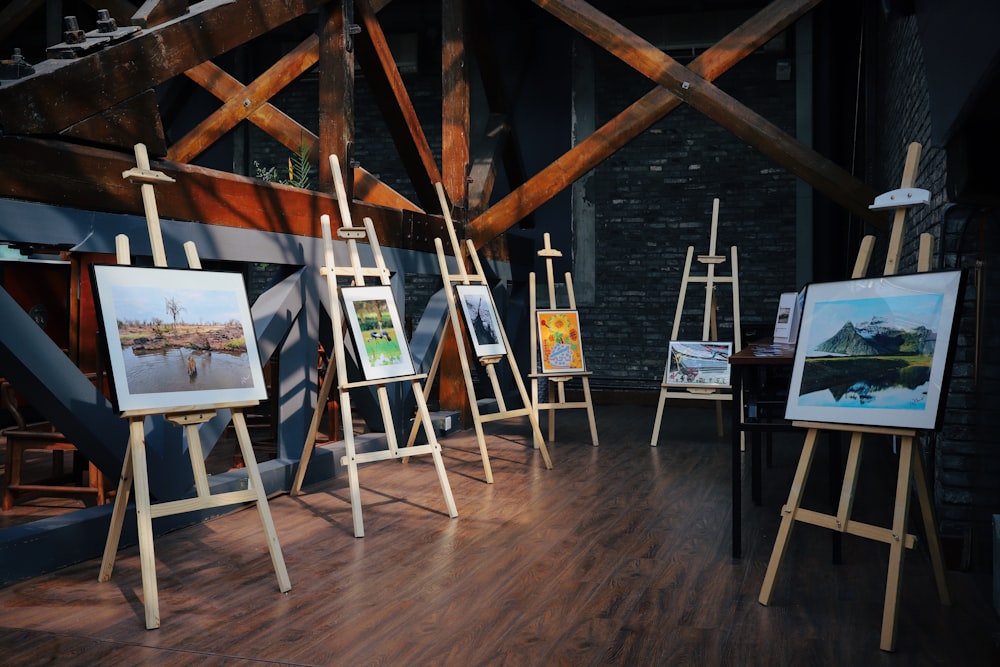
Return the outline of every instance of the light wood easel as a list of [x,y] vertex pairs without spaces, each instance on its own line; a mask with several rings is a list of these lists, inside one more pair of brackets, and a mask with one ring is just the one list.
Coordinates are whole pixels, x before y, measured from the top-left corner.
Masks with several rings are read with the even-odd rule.
[[[160,626],[157,584],[151,519],[250,502],[257,507],[281,593],[289,591],[291,586],[273,523],[243,412],[245,408],[257,405],[257,400],[235,403],[192,406],[167,412],[156,410],[123,411],[122,417],[129,420],[129,438],[105,547],[99,578],[100,582],[110,581],[130,494],[134,484],[136,513],[146,628],[154,629]],[[196,497],[151,504],[145,445],[145,417],[162,414],[167,421],[184,428],[197,493]],[[219,409],[230,409],[238,443],[248,475],[248,489],[214,494],[210,490],[199,433],[199,425],[211,420]],[[157,267],[167,267],[153,185],[158,182],[173,182],[172,178],[151,169],[146,148],[143,144],[135,144],[135,153],[138,166],[123,173],[122,177],[140,185],[154,262]],[[121,235],[116,238],[116,256],[118,264],[131,264],[128,237]],[[184,247],[190,270],[200,270],[201,266],[194,242],[186,242]]]
[[[707,265],[706,276],[691,276],[691,269],[695,246],[688,247],[670,341],[677,341],[680,327],[686,293],[689,283],[704,283],[706,288],[701,341],[718,341],[716,292],[716,284],[730,284],[732,288],[734,343],[733,354],[741,350],[741,337],[737,251],[736,246],[732,246],[730,254],[731,272],[730,276],[716,276],[715,268],[726,261],[726,256],[716,255],[716,243],[720,200],[716,197],[713,201],[709,254],[696,257],[700,263]],[[668,383],[669,358],[665,367],[650,445],[657,446],[665,404],[668,398],[711,400],[716,401],[717,434],[721,437],[724,432],[721,401],[732,401],[731,386],[673,388]]]
[[[806,422],[793,422],[794,426],[808,429],[787,502],[782,509],[782,518],[759,598],[760,604],[768,605],[772,596],[776,575],[787,546],[794,523],[798,521],[886,543],[890,546],[888,571],[883,614],[880,648],[885,651],[894,651],[902,569],[906,549],[913,548],[916,537],[907,533],[911,482],[917,493],[938,593],[942,604],[949,605],[950,599],[944,573],[943,559],[921,454],[914,442],[917,430]],[[900,439],[899,461],[892,526],[884,528],[851,520],[855,488],[860,465],[862,439],[865,434],[889,435]],[[822,429],[852,433],[841,493],[836,516],[801,508],[801,501],[811,465],[818,434]],[[881,195],[870,208],[895,208],[884,275],[895,275],[898,269],[906,213],[909,207],[928,200],[913,188],[921,147],[919,143],[911,143],[908,150],[900,189]],[[866,275],[875,238],[868,236],[863,239],[852,277],[856,279]],[[922,234],[919,245],[918,272],[929,271],[932,241],[931,234]]]
[[[599,446],[597,429],[589,383],[590,371],[581,370],[562,374],[542,373],[530,372],[532,405],[536,421],[540,409],[548,409],[548,435],[550,443],[555,440],[555,410],[566,409],[586,409],[589,422],[593,446]],[[554,280],[553,259],[562,256],[561,252],[552,248],[550,244],[550,233],[544,233],[544,248],[537,253],[545,259],[548,284],[549,309],[558,309]],[[538,351],[538,330],[536,324],[537,303],[536,288],[536,274],[532,271],[529,276],[529,300],[531,304],[529,322],[531,332],[530,345],[532,364],[536,363]],[[583,401],[567,401],[565,387],[566,382],[578,376],[582,381]],[[565,282],[568,295],[569,310],[577,310],[571,272],[565,272]],[[539,403],[539,380],[548,380],[547,389],[551,392],[554,387],[558,393],[554,401],[550,393],[546,402]]]
[[[335,266],[330,219],[328,215],[320,216],[325,254],[323,271],[327,278],[334,343],[333,348],[335,372],[329,370],[324,379],[291,492],[293,496],[299,493],[314,446],[318,426],[331,389],[332,379],[336,375],[346,452],[340,463],[347,466],[355,537],[364,537],[364,531],[358,469],[359,464],[395,459],[399,460],[412,456],[431,453],[450,518],[458,515],[445,469],[440,445],[436,440],[424,394],[420,385],[426,374],[415,374],[376,380],[349,381],[347,377],[345,328],[337,280],[338,276],[351,278],[354,286],[364,286],[367,277],[374,278],[383,286],[390,286],[390,273],[383,258],[372,220],[365,217],[364,228],[353,227],[338,157],[331,154],[330,161],[342,223],[337,235],[347,242],[351,266],[342,268]],[[388,445],[387,449],[360,453],[356,452],[349,390],[375,386]],[[387,388],[388,383],[409,382],[417,404],[416,424],[423,424],[428,443],[403,450],[399,448]],[[367,239],[373,254],[375,267],[363,267],[358,252],[357,241]]]
[[[532,404],[518,370],[513,351],[501,322],[496,323],[506,351],[505,355],[480,357],[479,361],[487,373],[497,406],[497,412],[484,415],[480,413],[469,360],[461,333],[464,329],[456,300],[456,285],[480,284],[488,287],[488,283],[473,242],[468,239],[466,248],[474,270],[469,272],[455,230],[448,203],[442,185],[437,182],[436,187],[458,271],[455,275],[449,271],[442,239],[434,238],[450,316],[444,327],[424,388],[424,399],[428,396],[439,367],[446,337],[450,326],[458,342],[457,349],[462,368],[473,421],[484,469],[485,482],[493,484],[493,476],[483,429],[485,423],[518,417],[528,417],[536,445],[540,450],[547,470],[552,468],[552,462],[541,434]],[[521,409],[508,409],[497,375],[496,366],[505,357],[508,362],[523,405]],[[408,448],[415,442],[419,425],[414,422],[408,441]]]

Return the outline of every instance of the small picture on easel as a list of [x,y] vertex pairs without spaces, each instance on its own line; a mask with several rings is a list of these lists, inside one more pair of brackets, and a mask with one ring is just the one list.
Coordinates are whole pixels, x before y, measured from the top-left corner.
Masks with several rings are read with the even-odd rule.
[[584,371],[585,367],[578,312],[574,310],[560,310],[540,310],[536,312],[541,358],[541,369],[543,373],[552,374]]
[[732,349],[732,342],[672,341],[669,344],[666,384],[674,386],[689,387],[721,388],[730,386],[730,367],[729,359]]
[[385,285],[373,286],[346,287],[341,289],[350,329],[358,351],[361,368],[367,380],[386,379],[414,374],[414,368],[391,288]]
[[93,283],[103,337],[106,341],[114,405],[119,411],[152,410],[166,411],[194,405],[205,406],[264,400],[267,396],[243,277],[238,273],[111,265],[92,265]]
[[501,332],[499,318],[495,309],[488,287],[484,285],[457,285],[456,289],[475,353],[480,358],[506,355],[506,350]]

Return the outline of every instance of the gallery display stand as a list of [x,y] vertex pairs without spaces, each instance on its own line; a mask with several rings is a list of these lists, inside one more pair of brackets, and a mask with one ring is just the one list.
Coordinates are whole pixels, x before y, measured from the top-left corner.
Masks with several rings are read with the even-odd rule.
[[[782,509],[782,518],[758,600],[765,607],[771,601],[776,577],[796,521],[889,544],[890,548],[880,644],[882,651],[894,651],[896,641],[896,625],[900,595],[902,568],[906,549],[913,548],[917,537],[907,533],[911,485],[916,492],[922,515],[928,550],[941,603],[947,606],[950,602],[944,571],[943,558],[921,453],[914,445],[916,430],[822,423],[793,422],[794,426],[808,429],[787,502]],[[856,482],[860,466],[862,438],[867,434],[891,436],[899,440],[899,458],[892,523],[891,528],[879,527],[851,520]],[[800,507],[818,435],[821,430],[852,432],[840,498],[836,515],[829,515]],[[926,192],[913,189],[921,146],[913,142],[908,148],[901,188],[879,196],[871,208],[895,208],[884,275],[896,275],[899,263],[906,212],[911,206],[927,202]],[[853,271],[853,278],[863,278],[866,274],[875,238],[865,237]],[[918,271],[929,271],[932,239],[929,234],[922,234],[919,245]]]
[[[131,492],[134,487],[146,629],[154,629],[160,627],[160,622],[152,524],[154,518],[251,502],[257,507],[280,592],[288,592],[291,586],[273,523],[243,411],[258,404],[258,400],[237,403],[198,405],[171,411],[133,411],[121,413],[129,421],[129,438],[103,556],[99,582],[110,581]],[[162,415],[167,421],[184,428],[195,483],[196,497],[151,504],[145,444],[145,418],[153,415]],[[229,410],[248,477],[247,489],[214,494],[210,490],[199,433],[199,426],[213,418],[220,409]],[[134,146],[138,167],[124,172],[123,177],[140,185],[154,261],[157,268],[167,266],[153,187],[155,183],[173,181],[161,172],[151,171],[146,147],[141,143]],[[116,239],[116,257],[119,264],[131,264],[127,237],[119,235]],[[199,270],[201,266],[194,244],[189,242],[184,245],[190,269]]]
[[[741,350],[740,304],[737,253],[736,245],[731,247],[730,256],[731,273],[727,276],[716,275],[716,267],[726,262],[726,256],[716,255],[716,245],[719,209],[719,199],[715,198],[713,202],[709,251],[708,255],[698,255],[697,261],[706,266],[706,275],[694,277],[691,272],[694,255],[694,246],[688,246],[676,310],[669,341],[678,341],[687,288],[692,283],[705,285],[705,294],[701,341],[718,341],[717,317],[716,284],[729,284],[732,289],[733,324],[734,343],[733,354]],[[650,445],[657,446],[666,402],[668,398],[707,400],[715,401],[717,432],[720,438],[724,433],[721,401],[733,401],[731,385],[712,387],[678,387],[668,384],[669,358],[664,371]]]
[[[497,410],[488,414],[480,413],[471,367],[462,332],[471,333],[463,326],[456,297],[456,285],[483,285],[488,293],[493,313],[497,312],[484,271],[473,243],[467,239],[466,249],[473,266],[471,271],[467,268],[442,185],[437,182],[436,187],[458,273],[453,275],[448,267],[448,260],[441,238],[435,238],[435,245],[449,310],[449,318],[446,322],[424,388],[424,399],[428,396],[439,368],[445,341],[451,329],[458,342],[457,348],[484,470],[485,482],[493,484],[493,476],[484,434],[484,424],[496,421],[526,416],[529,421],[535,444],[540,450],[547,470],[553,467],[545,442],[541,435],[533,407],[517,366],[513,352],[501,322],[495,322],[504,349],[504,353],[477,357],[487,374]],[[505,358],[508,362],[522,403],[522,408],[508,408],[498,379],[496,365]],[[420,425],[415,421],[408,440],[408,448],[415,442]]]
[[[532,405],[536,421],[540,410],[548,410],[548,438],[550,443],[555,440],[555,416],[557,410],[574,409],[585,409],[587,413],[593,446],[599,445],[597,428],[589,382],[590,371],[582,370],[575,370],[564,373],[530,372]],[[544,233],[544,248],[536,253],[545,260],[548,289],[548,308],[552,310],[559,309],[554,281],[553,259],[562,256],[561,252],[551,247],[549,233]],[[537,363],[539,346],[539,332],[536,322],[537,312],[536,275],[533,270],[529,276],[530,326],[531,330],[530,345],[532,364]],[[566,383],[578,377],[582,383],[582,401],[568,401],[566,393]],[[568,310],[576,311],[576,303],[571,272],[565,272],[565,281],[568,298]],[[540,402],[540,382],[546,382],[547,398],[545,402]],[[551,396],[554,388],[556,396]]]
[[[332,369],[326,373],[291,492],[293,496],[299,493],[315,443],[317,429],[329,396],[332,380],[336,378],[346,453],[341,462],[348,470],[354,533],[356,537],[364,537],[364,530],[358,468],[360,464],[389,460],[401,460],[407,457],[426,454],[431,454],[450,518],[458,517],[457,511],[445,469],[440,445],[436,439],[421,382],[427,375],[418,373],[381,379],[349,381],[347,373],[345,328],[338,277],[350,278],[354,286],[364,286],[367,278],[373,278],[379,286],[390,286],[390,273],[384,261],[372,220],[365,217],[363,228],[354,226],[351,219],[338,158],[331,154],[330,160],[342,222],[336,233],[347,243],[350,259],[350,267],[335,266],[330,217],[323,214],[321,221],[325,257],[323,271],[326,276],[330,299],[330,313],[334,339]],[[358,453],[354,437],[350,390],[375,386],[385,430],[387,449]],[[426,444],[400,449],[387,389],[388,383],[409,382],[416,401],[417,413],[413,423],[423,426],[428,439]],[[362,267],[357,245],[359,240],[368,240],[374,259],[375,267]]]

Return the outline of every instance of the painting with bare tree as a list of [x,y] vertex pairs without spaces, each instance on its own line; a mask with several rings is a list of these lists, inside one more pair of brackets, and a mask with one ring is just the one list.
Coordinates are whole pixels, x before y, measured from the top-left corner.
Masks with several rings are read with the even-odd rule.
[[157,409],[165,411],[184,406],[219,405],[265,399],[266,393],[242,274],[234,273],[123,266],[95,265],[93,271],[95,295],[107,349],[115,402],[120,411]]

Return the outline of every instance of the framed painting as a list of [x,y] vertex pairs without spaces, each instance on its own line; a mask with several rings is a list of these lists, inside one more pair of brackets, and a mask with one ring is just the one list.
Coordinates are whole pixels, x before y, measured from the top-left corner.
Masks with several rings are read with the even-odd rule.
[[730,374],[731,368],[729,360],[732,350],[732,342],[698,341],[669,341],[666,380],[667,386],[713,388],[726,388],[730,386]]
[[414,366],[390,285],[345,287],[340,290],[344,303],[348,325],[355,343],[362,372],[367,380],[389,379],[414,374]]
[[960,270],[814,284],[807,286],[785,417],[786,419],[888,427],[932,429],[937,426],[961,277]]
[[506,351],[499,318],[487,285],[478,284],[476,285],[456,285],[456,291],[465,323],[469,332],[474,352],[478,358],[504,356]]
[[535,311],[541,361],[541,372],[547,374],[581,372],[586,370],[584,359],[578,311],[574,310],[560,309]]
[[196,406],[223,406],[265,400],[267,395],[243,276],[239,273],[116,265],[92,265],[91,269],[101,333],[106,344],[113,403],[119,412],[148,411],[167,413]]

